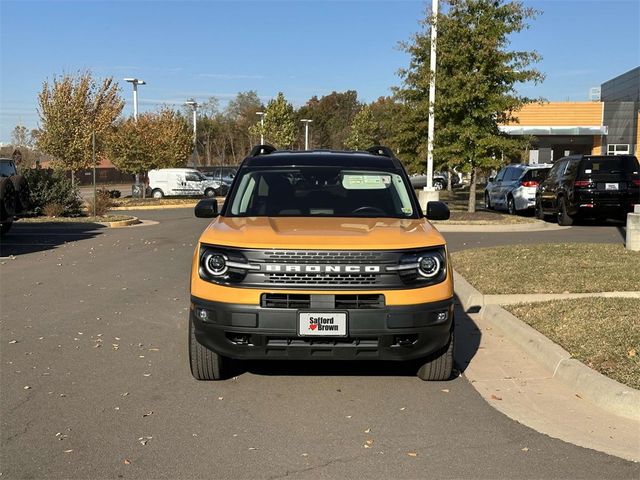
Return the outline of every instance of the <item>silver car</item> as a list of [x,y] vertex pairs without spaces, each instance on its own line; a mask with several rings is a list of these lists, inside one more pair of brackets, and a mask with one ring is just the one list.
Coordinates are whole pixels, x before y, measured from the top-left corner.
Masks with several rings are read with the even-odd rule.
[[536,189],[545,178],[552,165],[546,164],[527,165],[523,164],[511,164],[502,168],[495,177],[490,177],[485,190],[485,208],[490,209],[497,209],[506,210],[511,214],[516,214],[534,208]]

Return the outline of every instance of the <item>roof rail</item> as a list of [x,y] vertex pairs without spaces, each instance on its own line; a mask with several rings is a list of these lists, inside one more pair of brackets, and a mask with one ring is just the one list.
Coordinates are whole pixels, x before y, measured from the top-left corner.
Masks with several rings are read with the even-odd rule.
[[366,151],[374,155],[383,156],[391,158],[395,157],[391,149],[387,147],[378,145],[376,145],[367,149]]
[[265,155],[270,154],[276,151],[276,149],[274,146],[267,144],[260,144],[262,145],[257,145],[252,148],[249,154],[249,157],[255,157],[261,155]]

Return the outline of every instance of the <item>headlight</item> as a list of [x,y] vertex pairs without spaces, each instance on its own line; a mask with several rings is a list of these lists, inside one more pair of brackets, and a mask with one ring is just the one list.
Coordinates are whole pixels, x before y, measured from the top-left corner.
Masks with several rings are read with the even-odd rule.
[[228,269],[226,256],[223,254],[215,252],[207,252],[203,257],[202,263],[205,270],[212,276],[221,276],[226,273]]
[[243,254],[232,249],[207,245],[201,245],[200,249],[199,268],[199,274],[201,279],[211,282],[221,284],[235,284],[243,281],[248,272],[254,270],[259,270],[259,266],[249,264]]
[[432,249],[408,253],[403,256],[397,266],[387,267],[387,271],[396,271],[405,284],[421,284],[426,285],[439,283],[445,280],[446,274],[446,250],[442,247]]
[[436,254],[426,254],[418,259],[418,273],[426,278],[432,278],[436,276],[439,272],[441,267],[441,262],[439,256]]

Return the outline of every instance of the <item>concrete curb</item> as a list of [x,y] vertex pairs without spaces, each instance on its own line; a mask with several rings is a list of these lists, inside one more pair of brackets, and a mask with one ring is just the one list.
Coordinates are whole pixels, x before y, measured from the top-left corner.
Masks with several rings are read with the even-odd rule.
[[445,221],[441,222],[434,222],[433,225],[441,232],[449,232],[453,233],[458,232],[498,233],[503,232],[527,232],[554,231],[567,229],[572,227],[566,227],[551,223],[545,222],[541,220],[536,220],[535,222],[511,224],[450,224]]
[[189,208],[194,208],[197,202],[192,203],[194,204],[189,203],[185,204],[154,205],[132,206],[113,207],[109,210],[116,211],[142,210],[157,210],[166,209]]
[[558,379],[575,392],[603,409],[620,416],[638,421],[640,420],[640,391],[624,385],[593,370],[572,357],[570,353],[498,305],[485,303],[485,298],[459,274],[454,271],[455,290],[465,311],[480,309],[481,318],[502,331],[506,336],[534,358],[550,372],[552,377]]
[[117,228],[129,226],[134,225],[141,223],[141,221],[136,217],[132,217],[132,218],[125,220],[116,221],[110,222],[100,222],[100,224],[104,225],[111,228]]

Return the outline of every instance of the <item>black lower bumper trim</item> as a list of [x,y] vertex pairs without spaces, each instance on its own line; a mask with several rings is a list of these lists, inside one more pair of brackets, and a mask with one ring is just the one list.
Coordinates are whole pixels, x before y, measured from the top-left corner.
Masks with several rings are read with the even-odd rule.
[[367,359],[390,360],[407,360],[426,357],[448,345],[453,327],[453,299],[430,303],[369,309],[340,310],[348,314],[348,333],[346,337],[299,337],[298,332],[298,309],[263,308],[257,305],[232,304],[207,301],[192,296],[190,314],[197,341],[206,347],[224,356],[240,359],[331,359],[350,360]]

